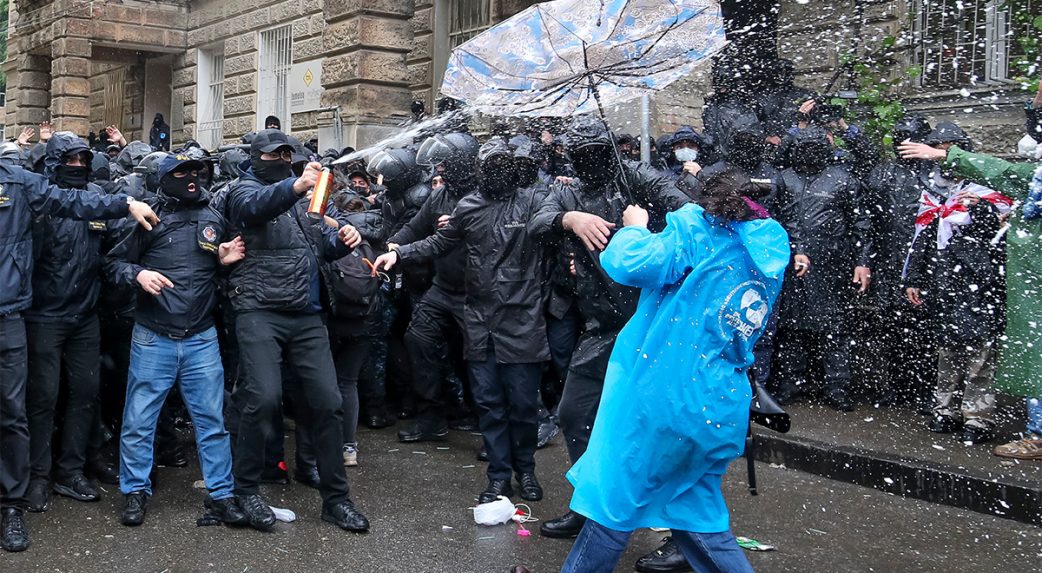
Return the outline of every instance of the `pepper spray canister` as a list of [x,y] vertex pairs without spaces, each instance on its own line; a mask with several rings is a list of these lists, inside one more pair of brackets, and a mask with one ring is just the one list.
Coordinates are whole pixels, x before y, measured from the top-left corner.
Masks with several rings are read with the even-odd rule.
[[318,177],[312,193],[307,213],[310,218],[317,219],[321,219],[325,216],[329,195],[332,189],[333,178],[331,170],[327,167],[322,169]]

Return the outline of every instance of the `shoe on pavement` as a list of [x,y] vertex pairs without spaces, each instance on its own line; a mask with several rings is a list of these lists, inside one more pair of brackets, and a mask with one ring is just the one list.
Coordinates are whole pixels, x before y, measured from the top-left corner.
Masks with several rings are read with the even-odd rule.
[[956,418],[946,415],[941,414],[937,415],[934,415],[927,424],[928,430],[935,433],[939,433],[948,434],[953,432],[959,428],[961,424]]
[[242,510],[234,497],[224,498],[217,500],[212,499],[208,496],[204,502],[204,506],[209,510],[222,522],[229,525],[240,526],[246,526],[250,524],[250,520]]
[[995,456],[1024,460],[1042,460],[1042,436],[1029,435],[1028,437],[1001,445],[995,447],[993,451]]
[[319,489],[321,480],[318,470],[316,466],[298,466],[294,473],[294,480],[301,484],[314,489]]
[[995,434],[991,427],[983,425],[975,424],[964,424],[961,432],[958,439],[964,443],[973,445],[986,443],[991,441],[995,438]]
[[163,467],[175,467],[179,468],[187,466],[188,461],[182,448],[179,447],[159,452],[156,456],[156,465]]
[[487,462],[489,461],[487,448],[483,445],[478,451],[476,455],[476,460],[480,462]]
[[677,545],[670,536],[663,539],[664,544],[654,551],[639,558],[635,564],[635,570],[639,573],[684,573],[693,571]]
[[114,464],[97,457],[88,461],[85,467],[85,475],[92,478],[101,483],[111,485],[119,485],[119,477],[118,464]]
[[0,512],[0,548],[9,552],[19,552],[24,551],[29,547],[31,543],[27,527],[24,518],[24,514],[22,510],[14,507],[5,507]]
[[828,391],[825,396],[825,401],[828,406],[837,411],[844,412],[849,412],[854,411],[855,405],[846,390],[834,389],[835,390]]
[[366,420],[366,426],[371,429],[380,429],[392,426],[396,423],[384,413],[370,414]]
[[344,444],[342,450],[343,463],[345,467],[354,467],[358,466],[358,449],[356,444]]
[[431,421],[417,420],[398,431],[398,438],[401,443],[410,443],[428,441],[443,441],[448,434],[448,426],[444,420],[436,421]]
[[509,478],[507,479],[490,479],[488,485],[484,491],[478,496],[478,504],[490,503],[496,501],[499,496],[510,497],[514,494]]
[[331,505],[323,504],[321,516],[322,520],[334,524],[347,531],[359,533],[368,532],[370,525],[368,519],[360,512],[356,509],[351,501],[349,500],[340,503]]
[[50,507],[50,495],[51,487],[47,480],[38,478],[31,480],[27,494],[28,512],[39,513],[46,512]]
[[551,418],[540,423],[537,433],[537,449],[542,449],[548,446],[551,442],[560,432],[560,428]]
[[269,531],[274,527],[276,520],[275,515],[268,503],[258,494],[246,494],[236,496],[236,500],[240,508],[247,518],[250,526],[255,529],[262,531]]
[[136,526],[140,525],[144,522],[149,496],[146,492],[135,492],[125,495],[124,506],[121,518],[121,523],[126,526]]
[[543,497],[543,489],[539,483],[534,473],[523,473],[518,476],[518,482],[520,486],[520,497],[526,501],[540,501]]
[[88,479],[81,473],[73,476],[65,480],[57,481],[53,484],[54,491],[59,494],[83,502],[93,502],[98,501],[100,497],[97,491]]
[[564,539],[577,537],[585,524],[587,518],[573,511],[569,511],[561,517],[551,520],[545,522],[540,525],[540,533],[543,537]]

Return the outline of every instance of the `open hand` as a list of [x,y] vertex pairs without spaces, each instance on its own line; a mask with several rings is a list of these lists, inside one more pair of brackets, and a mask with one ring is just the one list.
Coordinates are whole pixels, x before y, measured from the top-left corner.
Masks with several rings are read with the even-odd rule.
[[136,280],[143,289],[151,295],[158,296],[163,288],[171,288],[175,285],[163,275],[157,272],[148,270],[142,270],[137,275]]
[[380,270],[389,271],[398,261],[398,254],[395,250],[390,252],[380,255],[373,264],[372,276],[377,277]]
[[35,130],[31,127],[24,127],[17,139],[17,143],[21,146],[27,146],[30,140],[35,134]]
[[914,159],[935,161],[939,162],[944,161],[947,157],[947,153],[945,150],[932,147],[926,144],[913,142],[909,140],[906,140],[898,146],[898,152],[903,159]]
[[219,244],[219,259],[222,265],[231,265],[245,258],[245,246],[241,236],[237,236],[231,241]]
[[579,211],[569,211],[564,216],[561,221],[564,228],[575,234],[584,244],[588,250],[603,250],[608,243],[611,231],[617,226],[595,215]]
[[153,225],[159,223],[158,217],[148,204],[140,201],[133,201],[128,204],[129,214],[147,231],[152,231]]

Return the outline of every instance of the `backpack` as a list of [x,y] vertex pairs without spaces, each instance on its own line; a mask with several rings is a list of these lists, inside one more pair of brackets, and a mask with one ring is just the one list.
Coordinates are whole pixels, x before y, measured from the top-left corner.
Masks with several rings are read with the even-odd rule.
[[381,284],[381,279],[371,276],[371,268],[363,259],[375,261],[378,253],[367,241],[363,241],[360,245],[347,255],[333,262],[333,293],[335,300],[335,315],[339,318],[357,318],[367,316],[376,302]]

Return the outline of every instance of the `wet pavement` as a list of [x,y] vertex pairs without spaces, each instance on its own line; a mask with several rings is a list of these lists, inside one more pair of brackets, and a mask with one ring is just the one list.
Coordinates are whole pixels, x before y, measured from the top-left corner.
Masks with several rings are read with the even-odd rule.
[[[482,527],[474,524],[469,509],[484,483],[483,465],[474,459],[480,438],[467,433],[452,432],[448,443],[399,445],[392,429],[360,432],[360,467],[348,469],[355,501],[372,521],[372,532],[366,535],[349,534],[319,520],[318,492],[301,486],[265,486],[270,503],[297,511],[298,522],[278,525],[273,533],[194,525],[202,510],[203,491],[191,488],[199,476],[195,463],[184,469],[162,469],[145,525],[131,530],[117,522],[120,495],[109,485],[103,501],[89,505],[56,497],[49,513],[28,515],[34,545],[24,554],[0,553],[0,573],[59,572],[382,572],[505,572],[515,563],[527,564],[534,572],[558,571],[571,542],[541,538],[534,523],[532,537],[518,537],[515,526]],[[737,461],[724,485],[735,533],[778,546],[775,552],[748,554],[757,572],[934,571],[952,572],[1037,571],[1042,560],[1042,529],[954,508],[899,497],[782,468],[758,464],[761,495],[753,497],[746,492],[744,459]],[[547,493],[544,501],[530,504],[536,518],[553,518],[566,508],[569,493],[562,474],[568,462],[560,439],[537,455],[538,471]],[[656,548],[662,533],[642,530],[635,535],[617,571],[630,571],[637,557]]]

